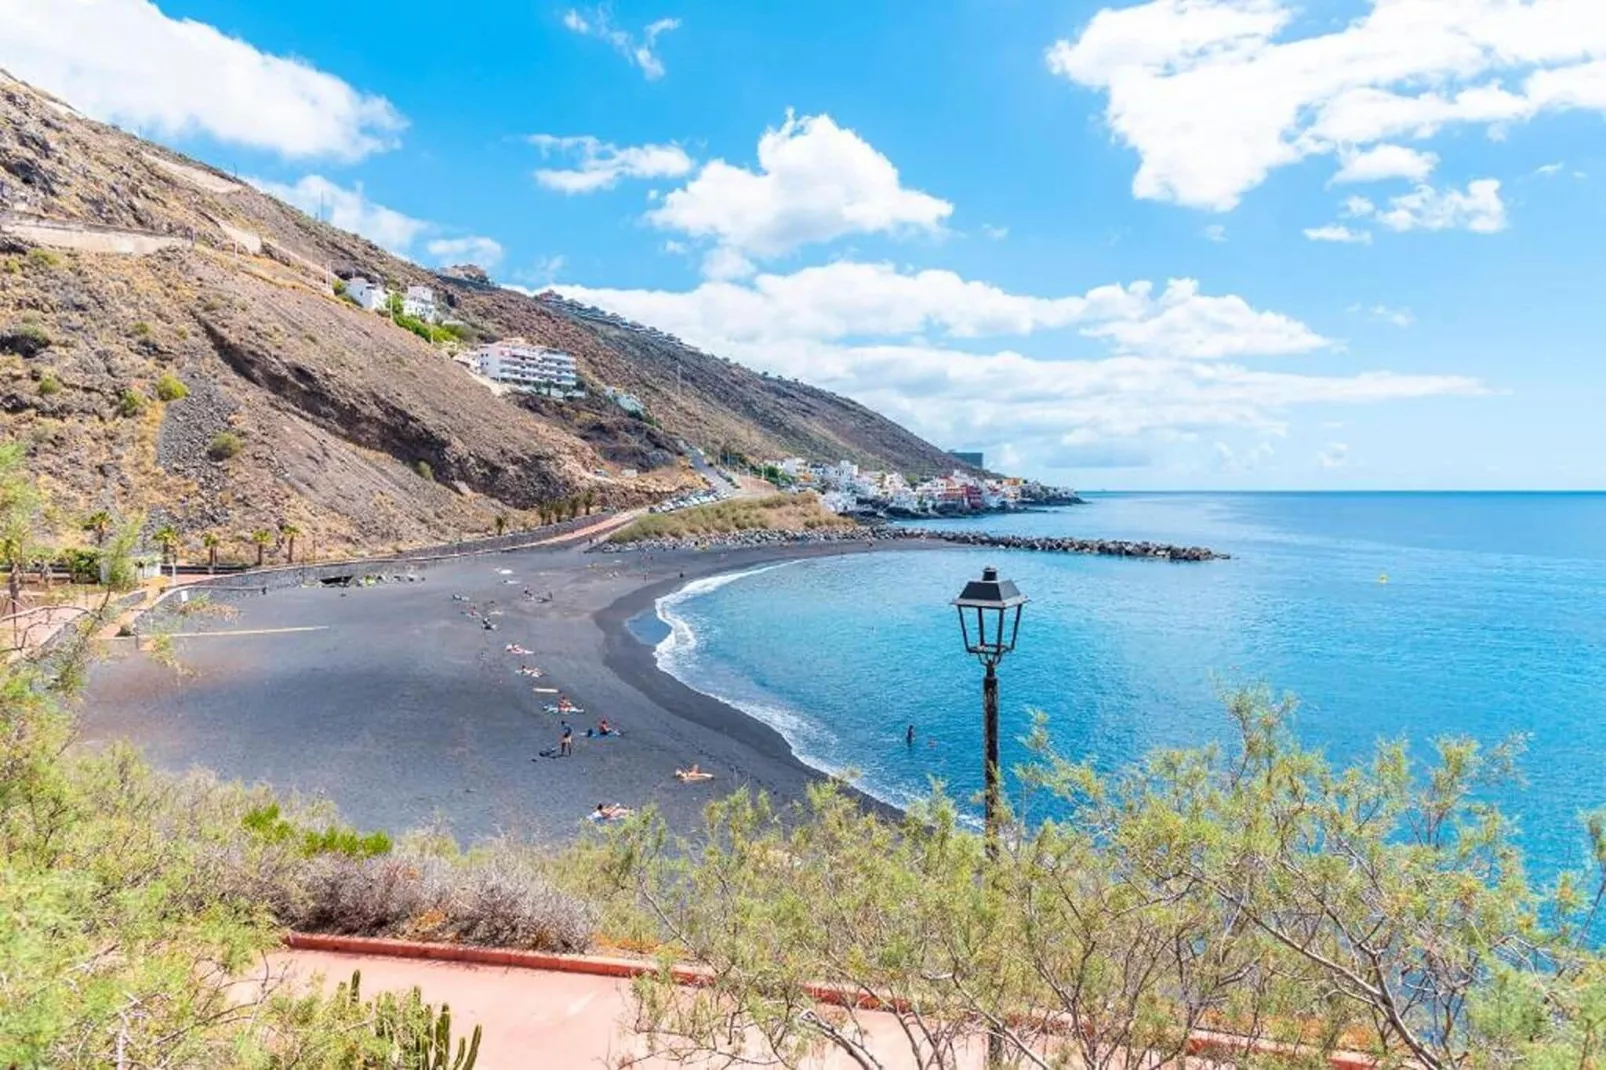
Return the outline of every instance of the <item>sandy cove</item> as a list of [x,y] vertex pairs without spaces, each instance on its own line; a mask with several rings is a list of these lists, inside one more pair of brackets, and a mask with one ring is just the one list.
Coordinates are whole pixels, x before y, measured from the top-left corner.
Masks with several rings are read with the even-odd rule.
[[[347,821],[396,833],[442,821],[463,843],[501,833],[560,844],[577,834],[598,802],[657,806],[677,831],[694,831],[706,801],[744,785],[783,799],[797,798],[820,774],[799,762],[775,730],[665,674],[628,626],[660,597],[695,579],[783,560],[854,553],[921,552],[920,544],[829,544],[626,555],[586,554],[576,548],[539,548],[431,564],[417,581],[352,588],[296,588],[234,597],[235,616],[195,615],[180,620],[174,646],[183,674],[124,647],[93,670],[80,724],[83,746],[129,739],[164,769],[206,768],[227,779],[268,783],[281,791],[333,800]],[[577,734],[572,757],[539,758],[559,740],[559,717],[541,708],[557,699],[556,688],[587,712],[567,718]],[[716,775],[711,782],[684,785],[672,774],[693,763]],[[605,716],[621,737],[589,740],[583,733]],[[518,674],[520,666],[539,666],[540,679]],[[510,642],[533,651],[527,656],[505,651]]]

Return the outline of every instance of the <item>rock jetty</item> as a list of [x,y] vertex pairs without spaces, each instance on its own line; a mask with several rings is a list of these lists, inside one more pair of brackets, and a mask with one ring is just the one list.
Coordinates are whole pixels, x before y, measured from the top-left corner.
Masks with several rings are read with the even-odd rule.
[[1042,552],[1087,554],[1191,562],[1229,559],[1230,555],[1202,547],[1187,547],[1143,541],[1020,536],[964,531],[944,531],[888,526],[877,526],[852,529],[826,529],[814,531],[759,530],[672,538],[652,538],[623,543],[605,543],[595,549],[606,554],[632,551],[665,552],[681,550],[727,551],[779,545],[913,541]]
[[981,532],[936,532],[919,529],[902,529],[906,536],[938,540],[963,545],[1057,553],[1095,554],[1105,556],[1138,557],[1190,562],[1229,559],[1230,555],[1202,547],[1187,547],[1143,541],[1000,535]]

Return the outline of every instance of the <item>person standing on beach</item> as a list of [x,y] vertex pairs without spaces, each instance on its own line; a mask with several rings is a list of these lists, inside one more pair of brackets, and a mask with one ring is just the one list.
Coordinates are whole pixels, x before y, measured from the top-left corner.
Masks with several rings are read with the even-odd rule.
[[559,752],[559,756],[572,756],[572,743],[573,731],[571,726],[566,721],[562,721]]

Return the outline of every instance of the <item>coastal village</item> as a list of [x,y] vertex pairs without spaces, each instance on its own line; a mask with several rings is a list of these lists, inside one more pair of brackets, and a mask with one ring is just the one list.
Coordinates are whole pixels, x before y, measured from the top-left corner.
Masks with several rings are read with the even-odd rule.
[[[991,476],[956,467],[951,473],[913,482],[900,473],[866,469],[849,460],[821,464],[793,456],[764,466],[762,472],[783,489],[817,491],[825,508],[840,515],[907,517],[1003,512],[1037,506],[1081,504],[1074,491],[1016,477]],[[980,454],[970,454],[976,466],[980,466]]]

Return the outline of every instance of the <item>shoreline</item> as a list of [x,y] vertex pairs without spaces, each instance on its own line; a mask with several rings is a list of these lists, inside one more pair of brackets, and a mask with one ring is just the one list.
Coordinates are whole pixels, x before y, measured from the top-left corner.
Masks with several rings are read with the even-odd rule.
[[645,613],[657,614],[657,602],[696,581],[767,566],[824,557],[839,557],[857,553],[915,552],[947,548],[941,543],[902,543],[868,542],[861,546],[839,542],[751,547],[719,553],[710,564],[710,551],[676,551],[711,567],[680,569],[675,576],[648,581],[592,615],[606,639],[604,666],[666,710],[727,737],[771,761],[788,763],[809,780],[835,783],[882,816],[903,817],[903,809],[802,760],[780,731],[739,707],[692,687],[658,665],[655,646],[640,639],[629,624]]
[[[917,543],[767,546],[727,552],[685,551],[627,558],[586,554],[574,546],[528,549],[431,565],[421,581],[348,589],[301,587],[230,597],[226,612],[185,618],[173,647],[186,676],[133,652],[130,645],[94,667],[79,718],[80,747],[131,741],[157,767],[179,774],[199,768],[226,780],[268,784],[283,797],[331,801],[347,823],[396,833],[443,824],[465,846],[500,834],[558,847],[592,826],[584,819],[598,802],[658,807],[674,834],[697,835],[706,803],[743,788],[767,793],[779,809],[804,798],[810,784],[835,780],[797,757],[782,734],[743,710],[691,688],[657,666],[654,647],[636,636],[629,623],[663,597],[698,579],[778,562],[865,552],[918,551]],[[588,712],[569,716],[577,735],[573,756],[548,760],[539,753],[556,745],[560,718],[542,709],[562,692]],[[716,776],[704,784],[680,784],[671,774],[695,762]],[[868,808],[893,818],[903,811],[838,780]],[[602,716],[623,733],[617,740],[584,738],[584,731]],[[516,673],[521,664],[539,665],[546,677],[533,680]],[[505,651],[510,642],[533,651],[527,658]],[[544,598],[522,598],[525,585]]]

